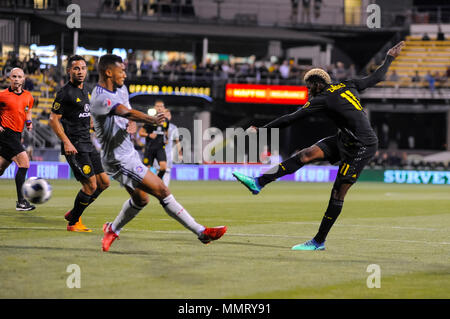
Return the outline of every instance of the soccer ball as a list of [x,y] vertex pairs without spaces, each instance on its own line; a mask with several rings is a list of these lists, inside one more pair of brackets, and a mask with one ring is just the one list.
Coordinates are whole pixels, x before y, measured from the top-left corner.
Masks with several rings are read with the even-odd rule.
[[32,177],[25,181],[22,187],[22,191],[25,198],[32,203],[37,204],[42,204],[46,202],[51,198],[52,192],[52,188],[48,181],[42,178],[36,177]]

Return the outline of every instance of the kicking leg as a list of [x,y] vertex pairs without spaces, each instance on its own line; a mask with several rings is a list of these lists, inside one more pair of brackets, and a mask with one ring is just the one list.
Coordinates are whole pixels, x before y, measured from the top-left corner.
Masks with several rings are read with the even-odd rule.
[[270,169],[258,178],[252,178],[238,172],[233,172],[233,176],[234,176],[255,195],[258,194],[263,187],[281,177],[293,173],[305,165],[318,160],[324,159],[325,155],[321,148],[316,145],[311,146],[300,151],[290,158],[275,166]]

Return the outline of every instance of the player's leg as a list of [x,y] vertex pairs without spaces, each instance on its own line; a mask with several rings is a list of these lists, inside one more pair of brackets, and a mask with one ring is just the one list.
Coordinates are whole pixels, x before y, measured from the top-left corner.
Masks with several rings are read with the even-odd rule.
[[0,154],[0,176],[2,176],[7,168],[8,168],[11,163],[11,161],[9,161],[2,156]]
[[365,146],[358,148],[349,155],[347,150],[343,150],[344,158],[338,169],[338,174],[334,183],[327,208],[327,209],[323,217],[317,234],[313,239],[303,244],[297,245],[292,248],[294,250],[325,250],[325,245],[324,244],[328,234],[341,212],[343,207],[345,196],[350,188],[357,180],[364,167],[373,157],[377,149],[377,145],[370,146]]
[[65,214],[65,218],[68,222],[67,229],[69,231],[90,232],[92,231],[81,223],[80,218],[85,210],[91,202],[91,197],[95,192],[97,188],[97,181],[91,160],[88,152],[81,152],[80,153],[66,157],[67,161],[72,169],[74,176],[81,184],[81,188],[75,197],[72,209]]
[[170,182],[171,178],[171,167],[168,166],[166,169],[166,172],[164,176],[163,177],[163,181],[167,188],[168,187],[169,187]]
[[331,151],[336,152],[331,146],[336,143],[336,136],[331,136],[321,140],[315,144],[298,152],[292,157],[273,167],[259,177],[255,178],[247,176],[238,172],[233,172],[233,176],[234,176],[255,195],[259,193],[263,187],[281,177],[293,173],[305,165],[315,161],[327,159]]
[[189,213],[175,198],[164,184],[162,180],[150,172],[147,172],[141,184],[138,188],[156,197],[166,212],[166,213],[192,232],[197,235],[199,240],[206,244],[213,240],[216,240],[223,236],[227,229],[226,226],[222,226],[211,228],[206,227],[196,222],[194,218]]
[[325,155],[321,148],[316,145],[309,146],[311,147],[303,149],[295,154],[290,158],[275,166],[270,169],[264,174],[257,178],[257,183],[261,188],[270,183],[281,177],[294,173],[305,165],[315,161],[324,159]]
[[100,155],[97,151],[95,151],[90,153],[90,158],[93,168],[96,179],[97,188],[91,196],[91,198],[89,202],[90,204],[96,200],[101,193],[109,187],[110,183],[109,177],[108,176],[105,172],[102,165]]
[[159,166],[159,171],[157,175],[158,175],[162,180],[164,176],[167,168],[167,162],[166,153],[164,149],[162,148],[157,151],[156,158],[158,162]]
[[22,187],[25,181],[28,169],[29,169],[30,165],[29,159],[27,154],[24,150],[19,153],[11,158],[13,162],[15,162],[18,168],[15,178],[17,196],[18,202],[17,200],[16,210],[27,211],[35,209],[35,206],[30,204],[25,199],[22,192]]

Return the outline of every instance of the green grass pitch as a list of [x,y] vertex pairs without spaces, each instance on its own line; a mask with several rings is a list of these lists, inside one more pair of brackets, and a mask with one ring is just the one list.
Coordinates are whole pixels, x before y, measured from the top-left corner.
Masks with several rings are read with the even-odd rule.
[[[450,188],[446,186],[410,185],[391,185],[372,183],[357,183],[347,195],[343,211],[328,237],[326,251],[312,252],[290,251],[291,247],[314,236],[327,204],[332,184],[279,182],[271,184],[258,195],[253,197],[239,182],[173,182],[170,187],[177,200],[201,223],[208,226],[228,225],[228,232],[222,239],[207,245],[201,244],[194,235],[168,216],[155,199],[121,232],[120,237],[107,253],[101,252],[102,224],[113,220],[127,197],[127,193],[114,182],[83,214],[83,223],[95,230],[91,233],[68,233],[63,215],[71,206],[80,185],[74,181],[51,181],[54,190],[52,199],[31,212],[15,212],[15,181],[2,180],[0,186],[0,298],[198,298],[202,299],[217,298],[299,299],[308,298],[450,298]],[[381,288],[367,288],[367,279],[372,273],[366,270],[371,264],[379,265],[381,272]],[[67,281],[70,275],[66,268],[73,263],[80,267],[80,288],[68,288]]]

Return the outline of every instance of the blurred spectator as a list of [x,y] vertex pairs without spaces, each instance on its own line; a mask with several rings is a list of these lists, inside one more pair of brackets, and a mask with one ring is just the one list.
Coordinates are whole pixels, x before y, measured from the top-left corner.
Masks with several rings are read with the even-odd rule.
[[421,82],[422,79],[421,78],[418,71],[416,70],[414,75],[411,80],[413,84],[413,87],[417,87],[417,84]]
[[333,71],[334,77],[338,82],[345,80],[347,77],[347,70],[346,70],[343,62],[338,62],[336,63],[336,67]]
[[357,76],[356,69],[354,64],[351,64],[348,71],[348,77],[352,79],[356,77]]
[[367,74],[372,74],[378,67],[378,65],[376,64],[374,59],[372,57],[371,61],[370,61],[366,71],[367,71]]
[[33,91],[34,89],[34,83],[32,79],[28,76],[26,76],[23,88],[28,91]]
[[152,67],[151,63],[148,58],[144,58],[144,59],[141,63],[140,68],[141,72],[141,76],[147,77],[149,75],[149,71],[150,71]]
[[422,36],[422,41],[429,41],[430,39],[427,33],[424,33],[423,38]]
[[388,79],[389,81],[393,81],[395,82],[399,80],[399,77],[395,70],[394,69]]
[[291,0],[291,23],[295,25],[296,23],[297,25],[298,9],[299,0]]
[[302,0],[302,15],[301,22],[304,23],[311,23],[310,16],[310,10],[311,0]]
[[428,71],[425,77],[425,80],[428,82],[431,93],[434,93],[435,89],[435,81],[436,81],[434,77],[433,76],[430,71]]
[[279,70],[280,73],[282,78],[287,79],[289,78],[290,72],[290,68],[287,60],[286,59],[280,67]]
[[320,17],[321,6],[322,4],[322,0],[314,0],[314,16],[316,20]]
[[440,25],[439,24],[438,29],[437,38],[435,38],[439,41],[445,41],[445,37],[444,33],[443,33]]
[[38,119],[48,120],[50,115],[50,113],[44,108],[41,112]]

